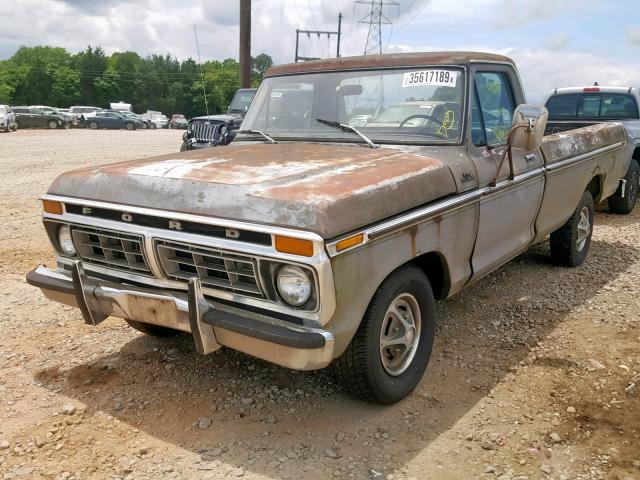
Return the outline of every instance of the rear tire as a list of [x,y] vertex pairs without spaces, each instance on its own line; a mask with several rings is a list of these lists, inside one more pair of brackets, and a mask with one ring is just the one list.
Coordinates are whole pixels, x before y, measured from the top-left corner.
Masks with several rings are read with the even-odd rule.
[[157,127],[155,123],[151,123],[151,129],[156,129]]
[[404,266],[392,273],[381,285],[376,292],[353,339],[342,357],[333,365],[336,375],[346,389],[356,396],[375,403],[390,404],[400,401],[412,392],[419,383],[425,371],[431,355],[435,333],[435,302],[429,281],[424,273],[415,266]]
[[89,122],[88,127],[93,130],[97,130],[98,129],[98,125],[97,122]]
[[585,191],[582,196],[574,212],[564,225],[550,235],[550,245],[551,255],[554,262],[559,265],[573,267],[581,265],[584,261],[587,255],[590,245],[593,230],[594,208],[593,197],[589,191]]
[[622,198],[622,186],[619,187],[615,194],[608,199],[608,204],[610,212],[620,214],[629,214],[634,209],[638,196],[640,185],[640,167],[637,160],[632,159],[627,173],[625,176],[626,183],[625,190],[625,196]]
[[182,333],[181,331],[169,328],[135,321],[131,320],[125,320],[131,327],[141,332],[151,336],[158,337],[170,337],[178,335]]

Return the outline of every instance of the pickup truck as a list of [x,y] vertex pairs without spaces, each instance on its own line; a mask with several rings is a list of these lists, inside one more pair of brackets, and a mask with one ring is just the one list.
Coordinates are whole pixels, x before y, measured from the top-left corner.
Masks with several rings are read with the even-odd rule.
[[[558,265],[579,266],[589,250],[594,218],[594,202],[613,193],[627,167],[627,136],[622,125],[610,122],[543,137],[547,114],[544,106],[526,104],[516,67],[509,57],[474,52],[442,52],[346,57],[271,67],[259,88],[236,140],[226,148],[205,149],[70,171],[57,178],[42,199],[44,227],[57,254],[57,267],[37,266],[26,279],[52,300],[79,308],[86,323],[95,326],[110,316],[124,318],[133,328],[161,337],[186,332],[193,336],[196,351],[204,354],[226,347],[293,369],[310,370],[332,366],[348,390],[369,401],[390,404],[408,396],[423,377],[431,354],[435,331],[435,299],[446,299],[549,236],[551,257]],[[393,104],[409,109],[405,116],[387,112]]]
[[610,212],[627,214],[632,211],[636,203],[640,186],[640,89],[633,87],[595,86],[558,88],[553,91],[546,101],[549,115],[546,131],[550,133],[558,133],[598,123],[615,121],[623,124],[629,138],[629,147],[628,154],[631,159],[627,172],[621,180],[620,185],[616,192],[607,199]]

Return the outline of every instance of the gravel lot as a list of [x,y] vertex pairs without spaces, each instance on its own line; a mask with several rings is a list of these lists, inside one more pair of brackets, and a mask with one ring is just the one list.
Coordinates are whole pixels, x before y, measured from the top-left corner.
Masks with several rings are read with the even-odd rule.
[[0,299],[0,479],[85,479],[89,478],[168,479],[268,478],[311,479],[600,479],[619,480],[640,479],[640,208],[627,217],[598,212],[590,256],[581,268],[567,269],[550,266],[547,244],[540,245],[439,306],[440,321],[434,354],[428,371],[416,392],[403,402],[387,408],[354,401],[340,390],[329,371],[301,373],[279,368],[225,349],[208,356],[198,356],[188,336],[165,340],[146,337],[114,318],[95,328],[84,326],[79,311],[50,302],[23,281],[26,272],[38,264],[54,262],[40,223],[38,199],[56,175],[70,168],[178,151],[181,131],[23,131],[0,135],[0,196],[1,200],[0,267],[4,279]]

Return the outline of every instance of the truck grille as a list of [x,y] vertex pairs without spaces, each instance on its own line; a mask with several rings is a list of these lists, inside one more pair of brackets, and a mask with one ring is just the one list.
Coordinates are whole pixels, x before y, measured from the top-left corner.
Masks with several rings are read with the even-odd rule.
[[73,226],[71,232],[74,245],[80,258],[88,262],[103,265],[107,267],[139,274],[151,274],[143,251],[143,240],[141,236],[106,230],[97,229],[88,227],[79,227]]
[[193,122],[189,128],[191,132],[193,138],[194,138],[199,142],[211,142],[215,141],[218,135],[218,130],[221,125],[204,122]]
[[165,276],[175,280],[187,280],[193,277],[198,277],[204,287],[218,289],[240,293],[260,298],[264,297],[257,274],[257,262],[255,258],[215,249],[199,247],[162,241],[157,241],[156,248],[158,257]]

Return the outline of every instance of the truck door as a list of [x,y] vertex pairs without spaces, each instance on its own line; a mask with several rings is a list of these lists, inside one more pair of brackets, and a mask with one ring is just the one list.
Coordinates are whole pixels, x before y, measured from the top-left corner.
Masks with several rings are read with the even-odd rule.
[[513,113],[516,105],[525,102],[520,89],[515,90],[511,85],[519,85],[519,80],[512,67],[506,66],[502,68],[494,65],[489,71],[478,67],[472,72],[473,80],[470,93],[472,109],[470,116],[469,152],[477,168],[480,188],[488,188],[479,203],[479,219],[476,242],[472,259],[472,282],[527,249],[535,237],[534,224],[543,194],[544,182],[543,169],[543,158],[540,152],[525,152],[512,149],[515,179],[509,179],[508,159],[504,160],[495,188],[491,186],[506,148],[507,136],[512,124]]

